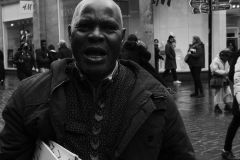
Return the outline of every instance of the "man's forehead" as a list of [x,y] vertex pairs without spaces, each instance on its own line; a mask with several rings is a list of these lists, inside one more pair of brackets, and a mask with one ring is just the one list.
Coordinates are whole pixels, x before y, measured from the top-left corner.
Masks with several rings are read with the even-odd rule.
[[[96,10],[101,11],[104,13],[108,14],[108,15],[113,17],[118,16],[120,16],[119,10],[117,9],[117,5],[114,1],[110,0],[83,0],[77,7],[75,11],[78,14],[74,14],[78,16],[83,16],[85,14],[92,13]],[[76,16],[72,18],[77,18]]]

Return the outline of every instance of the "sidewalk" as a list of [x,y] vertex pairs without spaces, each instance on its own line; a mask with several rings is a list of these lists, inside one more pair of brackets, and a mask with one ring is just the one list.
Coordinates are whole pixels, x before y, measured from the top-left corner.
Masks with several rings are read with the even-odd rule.
[[[214,90],[208,87],[208,81],[203,82],[204,92],[205,97],[201,98],[193,98],[189,96],[194,90],[194,86],[193,82],[184,82],[181,84],[176,85],[174,84],[168,84],[171,88],[177,92],[174,96],[176,103],[181,114],[189,136],[195,151],[196,157],[197,160],[222,160],[221,154],[221,150],[223,149],[224,142],[228,126],[231,121],[232,117],[231,112],[217,113],[214,112],[214,108],[213,99],[215,92]],[[233,147],[233,151],[235,155],[240,156],[240,140],[239,131],[238,131],[234,140]]]
[[[177,84],[167,83],[177,93],[173,95],[187,130],[189,136],[195,151],[197,160],[223,160],[221,157],[221,151],[223,148],[225,138],[227,129],[230,122],[232,118],[232,114],[228,112],[221,113],[215,114],[214,111],[213,96],[214,98],[214,90],[209,89],[207,82],[203,82],[204,89],[204,93],[205,97],[201,98],[193,98],[188,95],[194,90],[194,86],[192,82],[184,82],[181,84]],[[1,113],[13,91],[19,83],[18,77],[14,76],[7,76],[6,81],[4,86],[0,85],[0,116]],[[239,130],[233,142],[233,151],[236,155],[240,156],[240,141]],[[1,115],[0,118],[0,132],[4,124]]]

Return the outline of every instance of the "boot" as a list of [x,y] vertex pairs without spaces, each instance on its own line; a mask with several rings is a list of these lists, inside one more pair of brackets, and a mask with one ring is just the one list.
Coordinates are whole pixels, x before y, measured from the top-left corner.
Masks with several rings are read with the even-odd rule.
[[215,107],[214,111],[220,113],[222,113],[223,112],[218,105],[218,103]]
[[190,97],[197,97],[199,94],[195,92],[191,94],[190,93]]

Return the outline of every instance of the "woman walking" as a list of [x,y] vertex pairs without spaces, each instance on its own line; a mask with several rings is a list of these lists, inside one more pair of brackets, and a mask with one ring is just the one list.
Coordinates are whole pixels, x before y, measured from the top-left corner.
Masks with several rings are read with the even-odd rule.
[[166,58],[165,65],[165,71],[164,71],[162,76],[165,80],[165,78],[168,74],[171,71],[173,78],[175,84],[179,84],[182,82],[178,80],[177,81],[177,76],[176,71],[177,67],[176,62],[176,56],[174,48],[172,44],[175,42],[176,42],[174,37],[171,34],[168,39],[167,43],[165,47]]
[[190,48],[188,50],[189,59],[187,63],[188,63],[191,73],[192,77],[193,77],[195,89],[194,93],[190,94],[190,97],[196,97],[200,98],[204,97],[203,88],[200,75],[201,73],[201,69],[204,68],[205,64],[205,57],[204,44],[203,44],[198,36],[193,36],[192,43],[190,46]]
[[219,104],[225,104],[225,110],[231,110],[231,106],[228,104],[233,102],[232,94],[230,89],[228,77],[229,69],[229,65],[227,61],[230,56],[230,53],[232,53],[228,50],[224,50],[219,53],[219,56],[215,57],[210,66],[212,74],[213,75],[222,76],[223,82],[224,82],[224,86],[220,88],[216,89],[215,95],[214,97],[215,111],[218,112],[222,113],[222,111],[219,106]]

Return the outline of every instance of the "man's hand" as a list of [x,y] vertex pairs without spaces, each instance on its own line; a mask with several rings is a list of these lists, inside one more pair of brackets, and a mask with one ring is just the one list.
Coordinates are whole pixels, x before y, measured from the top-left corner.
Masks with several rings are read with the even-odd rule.
[[37,67],[35,70],[38,74],[39,71]]

